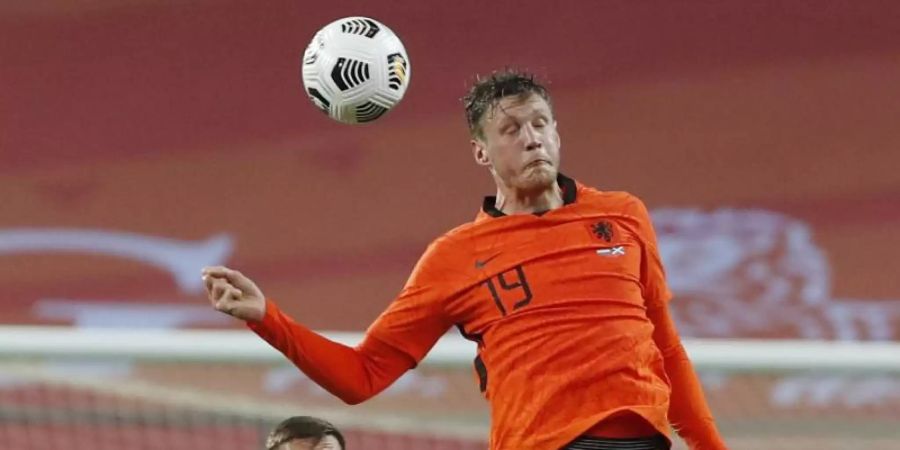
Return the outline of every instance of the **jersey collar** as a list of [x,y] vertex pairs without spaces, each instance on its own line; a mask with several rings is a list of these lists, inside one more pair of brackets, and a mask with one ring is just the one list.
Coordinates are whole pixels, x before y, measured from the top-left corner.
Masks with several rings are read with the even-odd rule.
[[[557,182],[562,191],[564,205],[575,203],[577,190],[576,182],[572,179],[558,172]],[[496,208],[496,196],[486,196],[483,201],[482,210],[484,213],[492,217],[500,217],[507,216],[502,211]],[[534,213],[537,215],[541,215],[544,213]]]

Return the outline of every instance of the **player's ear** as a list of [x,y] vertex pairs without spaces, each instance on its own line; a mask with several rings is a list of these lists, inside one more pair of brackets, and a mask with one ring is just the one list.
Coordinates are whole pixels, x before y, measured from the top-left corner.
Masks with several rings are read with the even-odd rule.
[[484,141],[476,137],[470,141],[473,153],[473,156],[477,164],[484,166],[490,165],[490,159],[487,153],[486,148]]

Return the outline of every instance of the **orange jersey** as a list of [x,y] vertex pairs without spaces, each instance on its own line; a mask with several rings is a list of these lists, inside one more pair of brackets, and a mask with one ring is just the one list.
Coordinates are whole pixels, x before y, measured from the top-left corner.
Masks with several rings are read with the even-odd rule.
[[474,363],[480,386],[491,407],[491,449],[557,449],[600,424],[606,418],[626,411],[644,418],[651,427],[668,436],[671,390],[665,364],[671,363],[683,387],[681,413],[685,427],[704,448],[723,448],[665,306],[670,297],[649,216],[642,202],[626,192],[600,192],[559,175],[565,205],[540,215],[502,215],[489,196],[475,221],[456,228],[432,243],[417,265],[400,295],[368,329],[365,341],[353,350],[327,341],[282,315],[271,302],[263,323],[249,325],[325,388],[352,404],[374,395],[419,361],[453,325],[478,345],[478,356]]
[[489,200],[474,222],[459,227],[434,242],[420,261],[400,296],[369,329],[370,335],[420,360],[450,325],[457,325],[464,336],[478,342],[478,357],[475,363],[485,397],[490,401],[492,416],[492,449],[559,448],[613,413],[627,408],[644,417],[661,432],[668,432],[669,387],[661,355],[652,338],[653,326],[645,312],[647,302],[665,303],[670,297],[647,212],[638,199],[624,192],[602,192],[562,179],[566,205],[541,215],[502,216]]

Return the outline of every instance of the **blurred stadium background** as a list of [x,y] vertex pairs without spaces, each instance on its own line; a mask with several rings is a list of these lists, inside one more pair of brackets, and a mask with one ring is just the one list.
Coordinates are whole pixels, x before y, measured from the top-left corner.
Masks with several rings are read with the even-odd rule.
[[[889,1],[572,1],[336,2],[220,0],[5,0],[0,3],[0,375],[0,449],[252,449],[275,422],[294,414],[321,414],[348,431],[351,449],[485,449],[488,417],[463,350],[409,374],[383,395],[362,406],[344,407],[258,344],[248,331],[208,309],[198,276],[201,265],[225,263],[252,275],[284,309],[316,329],[358,334],[387,305],[430,239],[473,217],[492,182],[471,160],[460,99],[473,75],[506,66],[524,67],[549,80],[562,132],[564,173],[602,189],[631,191],[651,207],[675,298],[672,304],[680,329],[696,352],[709,400],[733,449],[900,449],[900,286],[896,256],[900,248],[900,82],[900,3]],[[397,109],[370,126],[350,127],[331,122],[311,105],[299,86],[299,56],[316,30],[333,19],[364,14],[383,21],[403,38],[413,67],[410,91]],[[723,341],[749,362],[745,368],[703,345]]]

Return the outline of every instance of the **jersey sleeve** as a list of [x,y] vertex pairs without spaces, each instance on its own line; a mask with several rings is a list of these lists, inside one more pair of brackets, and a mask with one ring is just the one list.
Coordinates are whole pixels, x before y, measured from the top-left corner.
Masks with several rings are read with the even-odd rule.
[[704,450],[728,450],[718,430],[705,398],[700,381],[682,344],[673,320],[668,309],[668,305],[658,304],[649,306],[646,313],[654,325],[653,338],[663,357],[665,370],[671,384],[671,399],[668,415],[672,426],[685,441],[691,449]]
[[670,421],[675,429],[692,449],[705,450],[726,450],[727,448],[718,431],[704,396],[700,382],[683,347],[667,304],[672,295],[667,285],[665,271],[660,257],[656,235],[645,205],[635,196],[632,207],[632,213],[638,220],[642,243],[641,281],[644,297],[647,303],[647,314],[654,326],[653,338],[663,357],[666,374],[670,380],[672,390],[670,407],[668,412]]
[[665,271],[659,250],[656,234],[646,207],[642,201],[636,197],[632,196],[632,202],[629,210],[638,223],[638,231],[640,235],[642,251],[641,272],[640,277],[643,297],[648,303],[665,304],[671,299],[672,295],[667,284]]
[[419,261],[399,295],[368,329],[367,339],[375,339],[408,356],[417,364],[452,325],[452,321],[445,312],[445,302],[452,293],[450,271],[443,268],[448,266],[449,251],[441,238],[431,244]]
[[445,279],[437,269],[440,265],[439,255],[433,244],[419,262],[401,293],[371,326],[360,344],[354,347],[332,341],[296,322],[278,309],[274,302],[267,300],[266,315],[262,321],[247,323],[248,327],[290,359],[297,367],[319,385],[349,404],[359,403],[377,394],[418,363],[451,325],[444,314]]
[[414,365],[408,356],[374,340],[369,340],[366,346],[351,347],[331,340],[298,323],[281,311],[273,301],[267,299],[266,312],[262,322],[247,322],[247,326],[290,360],[312,380],[332,394],[349,404],[357,404],[375,395],[391,384]]

